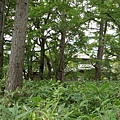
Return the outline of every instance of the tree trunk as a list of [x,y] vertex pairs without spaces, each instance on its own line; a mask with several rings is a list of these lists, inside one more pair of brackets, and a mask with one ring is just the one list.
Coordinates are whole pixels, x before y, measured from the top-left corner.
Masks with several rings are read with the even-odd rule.
[[28,0],[17,0],[16,6],[16,10],[14,24],[14,28],[12,41],[11,52],[9,64],[8,74],[6,84],[6,90],[11,91],[12,91],[16,90],[17,86],[18,88],[22,88],[23,76],[22,76],[24,61],[24,53],[25,45],[26,33],[27,27],[28,11]]
[[28,64],[28,80],[30,78],[32,81],[33,77],[32,64],[32,56],[30,54],[30,57],[28,59],[29,63]]
[[[43,80],[44,68],[45,61],[44,63],[45,59],[45,45],[46,39],[44,35],[45,30],[43,29],[42,28],[41,33],[42,33],[44,37],[41,38],[40,45],[41,49],[40,58],[40,63],[39,72],[39,76],[40,80]],[[49,19],[50,15],[50,13],[48,13],[48,15],[46,19],[44,21],[45,26],[46,25]],[[38,21],[36,22],[39,23],[36,25],[39,25],[40,22]],[[38,26],[37,27],[37,29],[40,27]]]
[[45,51],[45,39],[43,37],[40,43],[41,49],[40,63],[40,67],[39,70],[40,80],[43,80],[43,75],[44,69],[44,65]]
[[[104,23],[104,21],[102,17],[101,19],[100,25],[99,36],[99,43],[97,56],[97,60],[95,66],[95,80],[100,80],[101,76],[101,67],[103,54],[104,48],[104,36],[106,32],[107,27],[104,28],[104,24],[106,26]],[[103,12],[105,10],[102,8],[101,7],[100,12]],[[101,4],[104,4],[104,0],[101,0]]]
[[60,56],[59,67],[57,71],[56,76],[57,80],[60,80],[62,83],[64,79],[64,55],[65,41],[66,33],[64,29],[62,32],[61,30],[61,36],[60,49]]
[[4,55],[3,57],[3,53],[4,49],[3,51],[4,39],[4,29],[5,15],[5,6],[6,0],[0,0],[0,79],[4,76],[2,75],[3,71],[3,59]]
[[64,12],[62,12],[62,17],[61,30],[60,29],[61,34],[60,47],[60,52],[59,63],[58,70],[56,72],[56,79],[61,81],[62,83],[64,79],[64,53],[65,45],[66,31],[67,27],[66,22],[66,16]]
[[46,63],[47,61],[48,73],[47,78],[50,79],[51,79],[51,66],[49,58],[48,59],[47,55],[45,55]]
[[107,27],[107,22],[105,23],[101,20],[100,26],[99,39],[99,44],[98,48],[97,59],[95,67],[95,78],[96,82],[98,80],[100,80],[101,76],[101,68],[103,55],[104,49],[104,38],[106,33]]

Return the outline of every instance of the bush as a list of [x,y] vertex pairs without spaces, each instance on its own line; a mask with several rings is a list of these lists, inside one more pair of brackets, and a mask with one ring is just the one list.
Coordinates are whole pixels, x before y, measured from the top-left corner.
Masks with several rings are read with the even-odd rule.
[[[84,82],[81,81],[67,82],[61,84],[58,82],[45,80],[40,82],[32,81],[24,81],[23,88],[20,92],[20,90],[16,90],[14,93],[10,93],[11,95],[6,98],[1,95],[0,98],[0,119],[2,120],[6,120],[10,119],[15,120],[43,120],[41,119],[48,120],[116,120],[120,119],[120,90],[119,85],[120,85],[119,81],[108,81],[92,82],[88,81]],[[17,94],[20,93],[20,96]]]

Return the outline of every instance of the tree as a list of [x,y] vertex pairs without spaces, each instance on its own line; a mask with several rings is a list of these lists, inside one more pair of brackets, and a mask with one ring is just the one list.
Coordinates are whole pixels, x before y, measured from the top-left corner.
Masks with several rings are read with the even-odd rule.
[[[24,65],[25,72],[27,76],[26,79],[33,78],[33,73],[36,72],[40,80],[45,79],[49,76],[48,78],[55,77],[59,80],[63,81],[65,73],[64,68],[66,71],[66,66],[68,66],[68,61],[75,62],[77,66],[81,60],[76,60],[73,56],[77,53],[84,53],[88,55],[92,58],[88,61],[95,67],[94,72],[97,71],[91,75],[95,76],[96,81],[97,80],[104,76],[106,71],[107,67],[105,63],[109,60],[109,56],[112,54],[118,58],[119,58],[119,48],[118,39],[114,34],[112,35],[113,39],[108,37],[112,36],[108,34],[108,30],[110,29],[114,30],[118,27],[119,28],[119,16],[118,2],[106,0],[102,4],[102,0],[96,2],[96,0],[86,1],[72,1],[68,0],[62,1],[55,1],[51,0],[47,1],[43,0],[36,0],[30,1],[29,22],[29,27],[27,36],[26,45]],[[10,4],[9,14],[7,15],[5,34],[11,36],[12,34],[13,18],[15,11],[13,8],[15,4],[14,0]],[[10,40],[5,40],[5,60],[5,64],[7,67],[8,59],[8,51],[10,47]],[[79,72],[76,73],[80,76]],[[119,30],[117,32],[119,35]],[[8,6],[5,7],[8,9]],[[104,56],[104,59],[101,58]],[[86,73],[83,74],[86,76]],[[107,32],[106,30],[107,27]],[[114,39],[115,36],[115,41]],[[114,42],[114,46],[113,45]],[[114,51],[113,48],[114,47]]]
[[[119,56],[119,50],[118,52],[119,48],[118,46],[119,42],[119,39],[114,36],[113,42],[112,39],[111,41],[112,35],[110,39],[109,37],[110,40],[107,40],[106,33],[108,25],[108,22],[112,21],[118,28],[119,30],[120,28],[120,26],[118,22],[119,18],[118,16],[119,12],[119,5],[120,3],[118,2],[112,1],[114,2],[110,3],[112,2],[108,3],[107,2],[110,2],[108,1],[107,0],[105,4],[105,1],[103,0],[101,0],[100,12],[101,16],[100,28],[99,35],[99,44],[98,48],[97,59],[95,67],[95,80],[100,80],[101,76],[101,69],[103,60],[102,59],[103,55],[107,53],[104,53],[105,42],[106,44],[107,42],[106,46],[108,47],[105,48],[108,54],[108,50],[109,48],[111,49],[112,47],[112,52],[110,54],[111,56],[113,51],[113,54],[117,54],[116,58],[117,57]],[[107,60],[104,56],[104,61],[105,63],[108,59]],[[111,24],[113,23],[109,23],[109,25],[113,26],[115,26]],[[107,5],[107,10],[106,8]],[[117,12],[117,17],[116,15]],[[117,40],[117,45],[116,43]],[[112,43],[111,45],[109,44]],[[106,40],[108,41],[105,41]],[[105,69],[105,66],[104,67]]]
[[[82,11],[79,7],[79,2],[74,4],[74,2],[67,1],[57,2],[58,5],[56,9],[57,14],[58,12],[57,18],[61,19],[57,22],[59,23],[58,26],[58,31],[59,29],[58,34],[59,34],[61,38],[59,39],[57,40],[59,40],[58,45],[59,46],[58,53],[59,53],[58,56],[56,56],[58,60],[57,61],[58,64],[56,68],[57,68],[56,73],[56,79],[61,81],[62,83],[64,80],[64,70],[66,65],[65,64],[67,63],[65,57],[67,56],[66,51],[66,47],[71,41],[74,45],[74,41],[78,41],[76,40],[79,39],[79,43],[81,43],[81,27],[83,23],[86,23],[84,22],[86,21],[79,17],[82,13]],[[70,50],[68,50],[69,52],[68,56],[72,56],[72,54],[70,54]],[[72,4],[73,4],[73,6],[69,5]]]
[[[94,47],[97,48],[97,55],[95,59],[95,61],[96,61],[94,66],[95,68],[95,78],[93,79],[98,80],[102,79],[101,78],[102,65],[104,52],[105,41],[105,37],[107,29],[107,19],[105,15],[103,14],[106,12],[104,0],[99,1],[97,4],[96,2],[94,8],[96,8],[91,11],[93,12],[89,11],[88,13],[93,13],[90,15],[94,18],[91,19],[95,22],[93,23],[96,23],[96,27],[99,26],[99,29],[94,30],[96,31],[94,35],[94,39],[96,39],[93,41],[97,40],[97,43]],[[91,3],[91,7],[93,5],[95,1],[92,1]],[[89,46],[86,47],[89,48]],[[93,45],[91,46],[93,47]],[[94,13],[96,14],[93,14]],[[95,45],[95,42],[94,43]],[[94,54],[95,56],[95,53]]]
[[66,16],[64,12],[62,12],[61,15],[62,22],[60,30],[61,36],[60,44],[59,47],[60,51],[59,56],[59,64],[58,69],[56,75],[57,73],[56,77],[58,81],[59,79],[62,83],[64,79],[64,52],[65,46],[66,32],[67,27],[66,24]]
[[[99,43],[97,55],[97,60],[95,66],[95,80],[100,80],[101,78],[101,67],[103,56],[104,52],[103,54],[104,50],[104,34],[106,33],[107,23],[107,21],[105,25],[103,21],[104,20],[101,20],[100,24],[99,37]],[[105,29],[104,27],[105,26]]]
[[57,73],[56,77],[58,81],[59,79],[62,83],[64,79],[64,53],[65,45],[66,31],[66,26],[65,28],[61,30],[61,35],[60,48],[59,47],[60,51],[60,54],[59,58],[60,56],[59,61],[59,65],[56,75]]
[[27,27],[28,11],[28,0],[17,0],[16,6],[16,10],[14,24],[14,28],[12,40],[11,52],[9,64],[8,74],[6,84],[6,90],[11,91],[12,91],[16,90],[17,86],[18,88],[22,88],[22,84],[23,78],[22,74],[24,62],[24,53],[25,45],[26,33]]
[[3,64],[3,52],[4,38],[4,29],[5,15],[5,8],[6,0],[0,0],[0,80],[2,78]]

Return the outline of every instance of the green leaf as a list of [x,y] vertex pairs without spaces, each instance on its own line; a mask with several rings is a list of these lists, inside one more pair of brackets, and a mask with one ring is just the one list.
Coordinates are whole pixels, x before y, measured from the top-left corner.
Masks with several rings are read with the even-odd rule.
[[31,98],[32,101],[37,102],[41,102],[42,99],[38,94],[37,97],[35,97]]
[[101,87],[99,91],[100,93],[105,91],[105,89],[107,89],[109,87],[110,83],[107,83],[105,84]]
[[1,109],[6,113],[10,115],[12,114],[9,110],[9,109],[1,105],[0,104],[0,109]]
[[12,113],[12,116],[16,116],[18,114],[18,110],[19,108],[18,103],[16,106],[15,104],[13,108],[9,108],[9,109]]
[[102,106],[109,102],[110,100],[111,99],[108,99],[104,100],[101,104]]
[[89,100],[85,100],[81,102],[80,105],[81,106],[86,106],[85,102],[86,104],[88,101]]
[[69,113],[65,114],[64,119],[67,119],[69,115],[73,113],[73,111],[70,111],[72,112],[67,112]]
[[20,118],[24,117],[28,114],[32,112],[32,110],[28,111],[19,115],[15,117],[16,120]]
[[59,106],[58,110],[58,114],[59,113],[64,109],[65,103],[63,103],[63,104]]
[[7,119],[7,120],[10,119],[10,116],[0,116],[0,119],[4,120]]
[[99,92],[99,90],[96,86],[92,84],[88,84],[89,87],[96,92]]

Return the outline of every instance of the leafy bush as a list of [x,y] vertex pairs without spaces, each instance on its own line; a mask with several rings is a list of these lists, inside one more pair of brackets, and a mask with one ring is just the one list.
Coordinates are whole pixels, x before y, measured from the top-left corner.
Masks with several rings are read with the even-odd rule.
[[8,119],[17,120],[69,120],[119,120],[120,118],[120,90],[119,85],[120,85],[119,81],[102,81],[98,82],[86,81],[81,82],[83,81],[66,82],[61,84],[58,82],[45,80],[43,81],[38,81],[40,82],[32,81],[24,81],[23,88],[22,90],[17,90],[6,97],[0,96],[0,119],[3,120],[10,120]]

